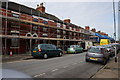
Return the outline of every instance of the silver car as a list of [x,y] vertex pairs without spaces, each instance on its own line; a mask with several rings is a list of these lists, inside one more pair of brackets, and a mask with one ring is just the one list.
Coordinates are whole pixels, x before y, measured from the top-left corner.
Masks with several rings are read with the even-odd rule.
[[103,45],[103,47],[106,47],[109,53],[110,57],[113,57],[115,54],[115,50],[113,46],[109,45]]
[[102,64],[106,64],[109,59],[109,54],[106,48],[101,46],[92,46],[92,48],[91,46],[86,54],[86,59],[85,57],[86,61],[86,62],[93,61],[103,62],[102,63]]

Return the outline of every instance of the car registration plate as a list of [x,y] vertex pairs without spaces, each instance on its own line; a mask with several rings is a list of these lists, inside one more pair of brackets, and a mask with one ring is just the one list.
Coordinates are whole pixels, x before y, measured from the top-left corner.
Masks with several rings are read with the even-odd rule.
[[37,51],[32,51],[35,52]]
[[89,58],[92,60],[97,60],[97,58]]

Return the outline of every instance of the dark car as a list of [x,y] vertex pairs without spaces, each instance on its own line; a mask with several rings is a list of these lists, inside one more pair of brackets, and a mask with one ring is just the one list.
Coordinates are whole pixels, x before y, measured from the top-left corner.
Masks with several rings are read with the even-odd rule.
[[93,46],[89,48],[87,53],[86,54],[86,62],[93,61],[103,62],[102,63],[102,64],[106,64],[109,59],[109,54],[106,48],[101,46]]
[[113,46],[109,45],[101,45],[106,48],[107,48],[107,50],[110,55],[110,57],[113,57],[115,54],[115,50]]
[[37,46],[36,44],[32,51],[32,56],[36,58],[41,57],[45,58],[45,59],[51,56],[62,56],[63,53],[61,49],[56,47],[55,45],[51,44],[38,44]]

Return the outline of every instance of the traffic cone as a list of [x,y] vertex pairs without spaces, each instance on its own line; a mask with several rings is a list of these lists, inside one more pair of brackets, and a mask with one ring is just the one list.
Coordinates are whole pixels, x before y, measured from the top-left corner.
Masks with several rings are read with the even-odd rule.
[[14,55],[12,53],[12,49],[10,52],[10,56]]

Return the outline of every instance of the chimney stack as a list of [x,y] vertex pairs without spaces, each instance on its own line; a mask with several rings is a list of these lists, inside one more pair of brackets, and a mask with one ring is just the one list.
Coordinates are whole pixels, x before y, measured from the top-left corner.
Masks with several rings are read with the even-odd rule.
[[101,31],[97,31],[97,33],[101,34]]
[[87,30],[90,30],[90,27],[89,26],[85,26],[86,31]]
[[90,31],[96,32],[96,29],[94,28]]
[[44,8],[43,3],[41,3],[39,7],[38,3],[37,6],[36,10],[41,11],[39,12],[45,13],[45,6]]
[[69,19],[65,19],[64,22],[66,23],[70,23],[72,21]]

